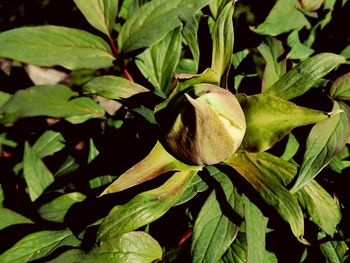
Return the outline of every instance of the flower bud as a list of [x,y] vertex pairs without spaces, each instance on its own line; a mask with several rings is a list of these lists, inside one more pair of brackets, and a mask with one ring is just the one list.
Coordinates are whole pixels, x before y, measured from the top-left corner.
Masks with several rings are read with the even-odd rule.
[[240,145],[243,139],[246,127],[244,114],[238,101],[233,94],[226,90],[214,85],[208,84],[199,84],[190,89],[186,92],[175,97],[165,110],[159,123],[165,130],[165,135],[162,143],[169,152],[173,154],[176,158],[186,163],[193,165],[209,165],[219,163],[234,153]]
[[300,3],[303,10],[308,11],[314,11],[318,10],[321,6],[323,4],[324,0],[300,0]]

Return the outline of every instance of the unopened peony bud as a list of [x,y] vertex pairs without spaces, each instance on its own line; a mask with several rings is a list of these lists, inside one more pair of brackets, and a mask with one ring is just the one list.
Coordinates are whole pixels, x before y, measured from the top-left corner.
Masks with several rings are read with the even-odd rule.
[[300,3],[303,10],[308,11],[314,11],[318,10],[321,6],[323,4],[324,0],[300,0]]
[[209,165],[219,163],[234,153],[240,145],[244,136],[246,126],[244,114],[239,103],[233,94],[226,90],[214,85],[208,84],[200,84],[195,86],[188,91],[172,101],[162,115],[162,120],[159,121],[161,125],[166,123],[166,134],[164,137],[163,143],[167,150],[173,154],[178,159],[186,163],[194,165]]

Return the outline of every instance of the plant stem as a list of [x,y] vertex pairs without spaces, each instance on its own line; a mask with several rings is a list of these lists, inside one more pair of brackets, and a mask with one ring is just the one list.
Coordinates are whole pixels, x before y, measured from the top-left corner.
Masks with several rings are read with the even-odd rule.
[[108,36],[110,44],[114,58],[117,60],[118,56],[118,50],[116,46],[113,38],[112,37],[110,33],[109,36]]

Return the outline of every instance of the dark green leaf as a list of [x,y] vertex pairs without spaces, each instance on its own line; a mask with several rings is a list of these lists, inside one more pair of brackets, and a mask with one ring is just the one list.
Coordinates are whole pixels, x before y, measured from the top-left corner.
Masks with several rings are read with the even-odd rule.
[[63,223],[65,215],[68,210],[74,203],[83,201],[86,197],[84,195],[78,192],[71,192],[73,193],[66,194],[59,197],[45,204],[38,209],[38,212],[43,219],[55,222],[62,223]]
[[156,220],[168,211],[182,194],[198,171],[187,171],[185,172],[177,172],[163,185],[155,189],[140,193],[126,204],[115,206],[104,219],[98,231],[97,236],[99,240],[104,241],[118,236],[124,233],[135,230]]
[[73,0],[88,21],[91,25],[108,36],[109,34],[114,23],[115,23],[115,19],[118,11],[118,0]]
[[229,165],[239,172],[255,189],[267,203],[275,208],[282,218],[288,222],[294,235],[295,235],[301,243],[309,243],[303,238],[304,232],[304,223],[303,214],[296,197],[291,194],[285,187],[288,182],[297,172],[296,166],[292,164],[265,152],[257,153],[240,152],[224,161]]
[[127,263],[149,263],[162,258],[162,250],[156,240],[146,233],[142,232],[129,232],[112,239],[102,242],[100,246],[94,248],[90,251],[86,253],[82,250],[77,249],[69,250],[51,261],[51,263],[60,263],[64,262],[75,263],[87,262],[94,263],[100,262]]
[[135,11],[123,26],[118,37],[118,47],[121,52],[128,52],[139,49],[149,47],[162,39],[171,31],[183,23],[180,21],[185,21],[191,18],[193,14],[209,3],[212,0],[200,0],[196,1],[188,0],[174,0],[170,1],[166,0],[154,0],[143,5]]
[[28,224],[33,223],[31,220],[9,209],[1,207],[0,210],[0,230],[12,225],[19,224]]
[[320,53],[306,60],[301,62],[294,67],[284,75],[270,88],[266,92],[266,93],[280,97],[289,100],[299,96],[303,94],[309,90],[318,80],[327,74],[337,66],[342,63],[345,63],[345,58],[339,55],[331,53]]
[[[235,238],[238,232],[239,226],[235,225],[227,216],[225,216],[221,210],[219,201],[217,199],[215,191],[213,191],[205,202],[198,215],[194,225],[192,240],[191,254],[193,263],[204,262],[217,262],[222,256]],[[233,186],[231,181],[225,174],[221,173],[220,179],[221,179],[220,183],[225,193],[228,202],[235,210],[242,210],[243,206],[240,197]],[[208,167],[211,175],[219,173],[221,172],[213,167]]]
[[39,158],[43,158],[47,156],[51,155],[59,151],[65,147],[65,140],[61,133],[49,130],[48,130],[43,133],[35,143],[32,148],[32,150],[36,153]]
[[347,73],[337,79],[336,80],[331,87],[330,92],[330,94],[333,98],[341,100],[350,101],[350,73]]
[[62,165],[59,167],[55,174],[55,178],[57,175],[57,177],[65,175],[70,173],[76,170],[79,166],[75,161],[75,159],[71,156],[69,155]]
[[179,27],[174,30],[170,32],[166,35],[164,39],[147,49],[137,57],[135,62],[137,66],[147,80],[152,83],[155,88],[162,90],[165,94],[169,94],[172,85],[171,81],[173,77],[175,70],[180,58],[181,46],[181,27]]
[[114,58],[110,48],[106,42],[101,38],[82,30],[58,26],[45,25],[47,26],[27,27],[22,27],[0,33],[0,57],[10,58],[23,62],[40,66],[47,66],[49,67],[57,65],[62,66],[68,69],[75,69],[88,68],[95,69],[108,67],[112,66]]
[[191,73],[193,73],[193,74],[197,72],[199,64],[199,55],[200,57],[199,50],[198,36],[199,22],[202,15],[202,14],[203,13],[199,12],[195,14],[186,22],[186,23],[182,31],[183,36],[186,41],[186,43],[190,49],[192,54],[195,66],[195,71]]
[[64,246],[78,246],[81,242],[75,237],[74,237],[70,230],[66,230],[54,231],[48,230],[44,231],[33,233],[26,236],[15,244],[15,245],[0,255],[0,262],[5,263],[20,263],[27,262],[41,258],[47,256],[51,253],[57,248]]
[[306,148],[304,156],[297,179],[291,190],[292,194],[302,188],[322,170],[326,166],[327,166],[334,156],[345,146],[350,134],[350,109],[346,104],[334,102],[333,111],[341,109],[345,111],[333,115],[329,118],[318,123],[312,128],[306,142]]
[[257,27],[254,32],[267,35],[275,36],[295,29],[299,30],[304,27],[310,28],[310,24],[303,14],[298,8],[298,0],[278,0],[271,10],[264,22]]
[[32,201],[38,198],[44,191],[54,180],[53,176],[46,166],[26,141],[24,149],[23,166],[23,170],[24,178],[27,184],[30,197]]
[[264,71],[263,79],[262,84],[262,89],[263,91],[271,87],[286,71],[286,60],[280,60],[281,55],[284,53],[284,49],[281,41],[280,41],[273,37],[269,37],[262,43],[258,47],[259,51],[265,60],[266,64]]
[[124,78],[113,76],[104,75],[106,76],[97,77],[92,79],[86,83],[83,87],[83,93],[90,95],[98,95],[108,99],[125,99],[137,94],[144,92],[148,92],[149,90],[140,85],[130,81]]
[[246,132],[242,144],[242,146],[250,151],[264,151],[272,147],[275,143],[279,141],[294,128],[300,126],[311,124],[327,118],[327,114],[320,111],[310,109],[298,106],[293,103],[280,98],[262,93],[262,94],[250,96],[239,96],[238,98],[245,115],[246,121]]
[[174,206],[183,204],[192,199],[196,194],[204,191],[208,189],[208,185],[202,180],[200,176],[195,176],[182,195],[177,201],[175,205],[174,203]]
[[224,8],[220,13],[214,25],[212,32],[213,47],[212,54],[212,61],[211,68],[217,73],[219,78],[220,78],[230,70],[232,60],[233,46],[234,42],[233,25],[232,19],[234,10],[233,1],[230,1]]
[[247,263],[264,263],[265,245],[265,238],[268,220],[256,206],[245,196],[243,197],[244,209],[244,215],[246,232],[247,248]]
[[104,116],[104,110],[96,103],[92,99],[84,97],[74,98],[77,94],[64,85],[42,85],[40,86],[36,86],[23,90],[17,91],[11,98],[0,110],[1,122],[5,124],[9,124],[14,122],[20,118],[39,116],[46,116],[58,118],[64,118],[73,123],[80,123],[92,118],[100,118]]

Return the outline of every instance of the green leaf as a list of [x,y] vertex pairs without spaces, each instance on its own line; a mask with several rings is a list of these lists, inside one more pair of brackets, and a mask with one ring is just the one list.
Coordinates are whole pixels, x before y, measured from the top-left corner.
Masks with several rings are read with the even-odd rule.
[[200,55],[198,37],[199,22],[202,15],[202,12],[198,12],[192,16],[186,23],[184,27],[183,26],[182,34],[186,42],[186,43],[191,51],[195,66],[195,73],[197,72],[199,65],[199,59]]
[[[213,191],[205,202],[198,215],[194,225],[192,240],[191,254],[193,263],[204,262],[217,262],[222,256],[235,238],[238,232],[239,226],[235,225],[228,217],[224,215],[220,208],[220,204],[217,199],[215,191]],[[221,185],[225,193],[228,203],[236,209],[242,209],[242,202],[231,181],[225,174],[221,173],[220,180],[221,178]],[[219,173],[221,172],[213,167],[209,167],[211,175]]]
[[94,143],[94,141],[91,137],[90,139],[89,142],[89,150],[88,159],[88,163],[90,163],[99,155],[99,151],[96,147]]
[[350,73],[347,73],[337,79],[336,80],[331,87],[330,91],[330,95],[335,99],[341,100],[350,101]]
[[299,30],[304,27],[310,28],[310,24],[303,14],[298,8],[298,0],[277,0],[276,3],[271,10],[264,22],[257,27],[253,31],[259,34],[269,35],[274,36],[293,30]]
[[290,161],[294,156],[297,152],[299,148],[299,144],[297,140],[293,134],[291,133],[290,132],[288,139],[285,150],[281,157],[280,158],[286,161]]
[[63,246],[77,246],[81,243],[69,230],[51,231],[47,230],[33,233],[26,236],[15,244],[15,245],[0,255],[0,262],[5,263],[20,263],[27,262],[41,258],[49,255],[56,249]]
[[[7,136],[7,134],[6,133],[2,133],[1,135],[0,133],[0,150],[1,148],[1,146],[4,145],[11,147],[15,147],[17,146],[17,142],[14,141],[6,138]],[[1,153],[1,150],[0,151]]]
[[242,146],[250,151],[264,151],[272,147],[275,143],[279,141],[293,129],[293,128],[314,123],[326,119],[328,115],[323,112],[298,106],[293,103],[277,97],[264,93],[256,95],[243,97],[244,96],[239,96],[238,98],[245,115],[246,123],[246,132],[242,144]]
[[185,21],[191,18],[193,14],[208,4],[212,0],[200,0],[196,1],[188,0],[174,0],[170,1],[166,0],[154,0],[143,5],[135,11],[123,26],[118,37],[118,46],[120,51],[124,53],[143,48],[149,47],[162,39],[171,31],[182,24],[181,21]]
[[45,25],[47,26],[27,27],[23,27],[14,29],[0,33],[0,57],[3,57],[18,60],[25,63],[49,67],[58,65],[72,70],[86,68],[96,69],[109,67],[113,65],[114,58],[110,48],[106,42],[101,38],[82,30],[58,26]]
[[61,133],[49,130],[48,130],[44,132],[34,144],[32,148],[32,150],[36,153],[39,158],[43,158],[47,156],[51,155],[61,150],[65,147],[65,140]]
[[92,99],[84,97],[74,98],[77,94],[64,85],[39,85],[41,86],[36,86],[23,90],[17,91],[11,98],[0,110],[0,122],[4,124],[9,124],[13,123],[20,118],[40,116],[46,116],[58,118],[64,118],[73,123],[80,123],[92,118],[100,118],[104,116],[104,110],[96,103]]
[[340,222],[341,216],[339,203],[334,199],[314,180],[312,180],[302,189],[296,193],[298,200],[302,207],[306,210],[309,215],[311,221],[315,222],[320,228],[330,236],[333,236],[334,233],[339,222]]
[[337,66],[342,63],[345,63],[345,58],[339,55],[331,53],[321,53],[314,56],[299,63],[284,75],[270,88],[264,93],[266,93],[280,97],[289,100],[299,96],[303,94],[309,90],[318,80],[327,74]]
[[65,194],[45,204],[38,209],[38,212],[43,219],[59,223],[63,223],[65,215],[68,210],[74,203],[83,201],[86,197],[84,195],[78,192],[71,192],[73,193]]
[[33,223],[31,220],[9,209],[1,207],[0,210],[0,230],[12,225],[19,224],[29,224]]
[[2,186],[0,183],[0,208],[4,207],[3,206],[3,203],[5,198]]
[[36,200],[44,191],[54,180],[54,178],[52,174],[38,156],[33,150],[30,146],[26,141],[24,149],[23,166],[23,170],[24,178],[27,184],[30,197],[32,201]]
[[305,244],[309,243],[303,238],[304,232],[304,223],[303,214],[296,197],[289,192],[285,187],[289,180],[285,179],[292,178],[297,172],[296,166],[279,158],[265,152],[259,153],[238,152],[224,162],[231,166],[245,178],[269,205],[273,206],[283,219],[289,223],[292,231],[299,241]]
[[[222,258],[220,262],[221,263],[247,263],[248,251],[247,243],[246,238],[247,240],[246,235],[240,232],[239,232],[237,237],[233,243]],[[255,258],[255,260],[260,261],[264,263],[277,263],[278,261],[277,257],[271,252],[264,250],[264,255],[260,258]]]
[[161,143],[157,142],[153,149],[151,151],[145,158],[125,172],[121,176],[105,189],[101,195],[119,192],[129,188],[140,184],[144,182],[152,179],[164,173],[171,171],[182,171],[199,170],[202,168],[198,166],[191,166],[183,163],[177,160],[165,150]]
[[106,76],[97,77],[93,78],[84,85],[82,90],[84,94],[91,95],[98,95],[108,99],[125,99],[137,94],[150,91],[149,90],[140,85],[130,81],[124,78],[120,77],[105,75]]
[[138,56],[137,57],[135,62],[137,66],[145,78],[156,88],[162,90],[165,94],[169,94],[171,90],[173,75],[180,58],[181,46],[181,27],[179,27],[174,30],[170,32],[159,42],[153,45]]
[[116,17],[118,10],[118,0],[74,0],[75,3],[80,10],[91,25],[98,30],[109,36],[112,27],[115,22]]
[[308,57],[313,53],[314,53],[314,50],[306,45],[300,42],[298,30],[293,30],[289,35],[287,39],[287,43],[288,45],[291,49],[288,54],[287,57],[290,59],[304,59]]
[[217,74],[220,79],[224,74],[227,74],[230,69],[232,58],[234,40],[233,27],[233,21],[232,23],[234,9],[233,2],[234,1],[230,1],[224,8],[219,15],[214,25],[212,32],[213,47],[212,54],[212,62],[211,67]]
[[256,206],[245,196],[243,197],[244,209],[244,213],[246,233],[247,247],[247,258],[246,263],[264,263],[265,245],[265,238],[268,220]]
[[0,91],[0,107],[1,107],[11,98],[11,94]]
[[208,189],[208,185],[202,180],[200,176],[195,176],[191,182],[187,187],[182,195],[177,201],[174,205],[175,206],[183,204],[187,202],[197,195],[197,193],[203,192]]
[[144,232],[129,232],[112,239],[102,242],[100,246],[94,248],[90,251],[86,253],[82,250],[77,249],[69,250],[65,252],[50,262],[55,263],[70,262],[68,263],[91,262],[91,263],[96,262],[131,263],[149,263],[162,258],[162,250],[159,244],[151,236]]
[[[349,249],[345,241],[341,241],[334,240],[336,241],[328,241],[320,244],[320,248],[323,254],[325,255],[327,263],[341,263],[346,262],[349,257],[347,253]],[[319,233],[318,238],[321,239],[325,237],[325,233]]]
[[344,56],[348,61],[350,58],[350,45],[346,46],[341,52],[341,55]]
[[220,13],[221,13],[223,8],[225,7],[227,3],[232,2],[230,1],[235,2],[231,0],[214,0],[216,1],[211,1],[209,5],[209,8],[214,18],[216,19]]
[[334,101],[333,111],[341,110],[345,111],[333,115],[329,118],[318,123],[312,128],[306,142],[306,147],[304,156],[297,179],[291,190],[293,194],[303,187],[321,171],[324,167],[328,165],[336,153],[340,152],[345,145],[350,135],[350,108],[341,102],[338,103]]
[[168,211],[183,193],[190,182],[197,173],[197,171],[186,171],[184,172],[177,172],[161,186],[152,190],[140,193],[127,203],[123,205],[118,205],[114,207],[104,219],[98,231],[97,238],[102,241],[117,237],[117,236],[127,232],[135,230],[156,220]]
[[266,64],[265,66],[262,84],[262,89],[263,91],[271,87],[286,71],[286,60],[280,60],[281,55],[285,52],[281,41],[277,40],[277,38],[269,37],[257,47],[259,51],[265,60]]

